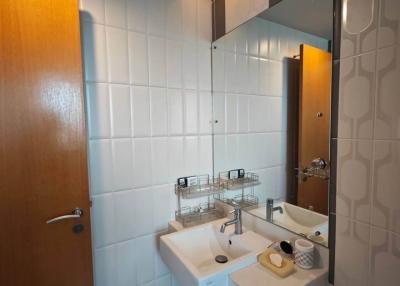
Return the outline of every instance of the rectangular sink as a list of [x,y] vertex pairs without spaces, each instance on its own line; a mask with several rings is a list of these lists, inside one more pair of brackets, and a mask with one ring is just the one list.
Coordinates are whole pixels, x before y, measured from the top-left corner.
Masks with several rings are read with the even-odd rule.
[[[234,235],[234,225],[226,227],[225,234],[219,231],[221,224],[228,219],[222,219],[202,225],[201,225],[174,233],[162,236],[160,240],[160,253],[164,261],[177,278],[181,285],[188,286],[194,285],[221,286],[228,285],[229,274],[237,270],[257,262],[257,255],[263,251],[270,243],[270,241],[251,231],[243,230],[243,235]],[[229,261],[225,263],[218,263],[215,259],[217,255],[224,255]]]

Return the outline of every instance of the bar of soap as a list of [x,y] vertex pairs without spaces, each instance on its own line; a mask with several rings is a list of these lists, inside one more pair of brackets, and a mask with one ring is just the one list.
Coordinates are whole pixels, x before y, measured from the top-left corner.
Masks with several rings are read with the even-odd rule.
[[282,266],[282,262],[283,260],[281,255],[276,253],[271,253],[269,256],[271,263],[275,266],[279,268],[283,267]]
[[[293,261],[288,259],[288,258],[283,257],[273,249],[267,249],[266,251],[259,255],[258,260],[261,265],[283,278],[288,276],[289,275],[294,272],[294,265]],[[281,266],[279,267],[275,265],[276,261],[273,264],[271,257],[276,257],[272,254],[276,254],[280,256],[282,260],[281,262]]]

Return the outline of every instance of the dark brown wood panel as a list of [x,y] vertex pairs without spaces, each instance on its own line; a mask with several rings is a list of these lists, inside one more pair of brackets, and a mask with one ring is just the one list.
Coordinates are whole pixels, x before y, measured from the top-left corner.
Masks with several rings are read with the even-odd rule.
[[287,120],[288,124],[287,129],[287,169],[287,195],[286,202],[297,205],[297,174],[296,169],[298,166],[298,149],[299,105],[299,89],[300,67],[300,59],[288,58],[284,61],[287,66],[287,83],[288,105],[288,116]]
[[225,0],[215,0],[213,1],[212,10],[212,15],[213,23],[212,27],[213,27],[212,31],[213,37],[213,41],[215,41],[226,34],[226,28],[225,7]]
[[[9,286],[35,285],[46,286],[75,285],[84,286],[93,284],[90,221],[90,212],[88,186],[86,137],[82,80],[82,68],[78,0],[1,0],[0,5],[0,178],[0,285]],[[81,219],[62,222],[50,225],[46,224],[46,220],[61,215],[70,213],[76,207],[81,207],[84,211],[84,215]],[[73,234],[72,227],[79,223],[85,227],[81,234]]]

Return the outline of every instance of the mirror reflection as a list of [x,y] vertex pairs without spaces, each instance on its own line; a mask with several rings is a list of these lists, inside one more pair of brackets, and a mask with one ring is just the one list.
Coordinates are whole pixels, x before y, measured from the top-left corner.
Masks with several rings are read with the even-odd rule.
[[[230,187],[220,200],[234,200],[250,213],[279,225],[324,245],[328,246],[328,217],[329,169],[331,88],[332,76],[332,1],[292,0],[283,0],[214,42],[212,57],[213,64],[214,172],[220,180],[228,183]],[[238,180],[245,184],[234,184]]]

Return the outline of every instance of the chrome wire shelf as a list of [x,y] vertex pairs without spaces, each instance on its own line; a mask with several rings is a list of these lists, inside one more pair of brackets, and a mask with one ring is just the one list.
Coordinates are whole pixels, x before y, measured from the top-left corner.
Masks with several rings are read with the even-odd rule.
[[238,195],[232,198],[225,198],[223,197],[219,199],[225,203],[230,203],[233,201],[237,203],[242,209],[246,209],[257,208],[259,203],[259,201],[258,197],[253,194],[240,194],[242,195]]
[[259,176],[255,173],[250,172],[246,172],[242,178],[229,179],[229,171],[225,171],[227,172],[220,172],[219,175],[218,181],[220,186],[225,189],[228,190],[236,190],[255,186],[261,184],[259,180]]
[[175,219],[181,223],[185,227],[189,227],[201,224],[222,218],[224,217],[224,213],[222,209],[217,209],[214,203],[204,203],[194,207],[183,207],[179,210],[175,212]]
[[201,175],[197,177],[197,184],[193,186],[187,187],[182,187],[178,185],[175,185],[175,193],[180,197],[184,199],[192,199],[202,197],[215,195],[223,193],[225,191],[223,187],[217,182],[212,179],[210,179],[209,175]]

